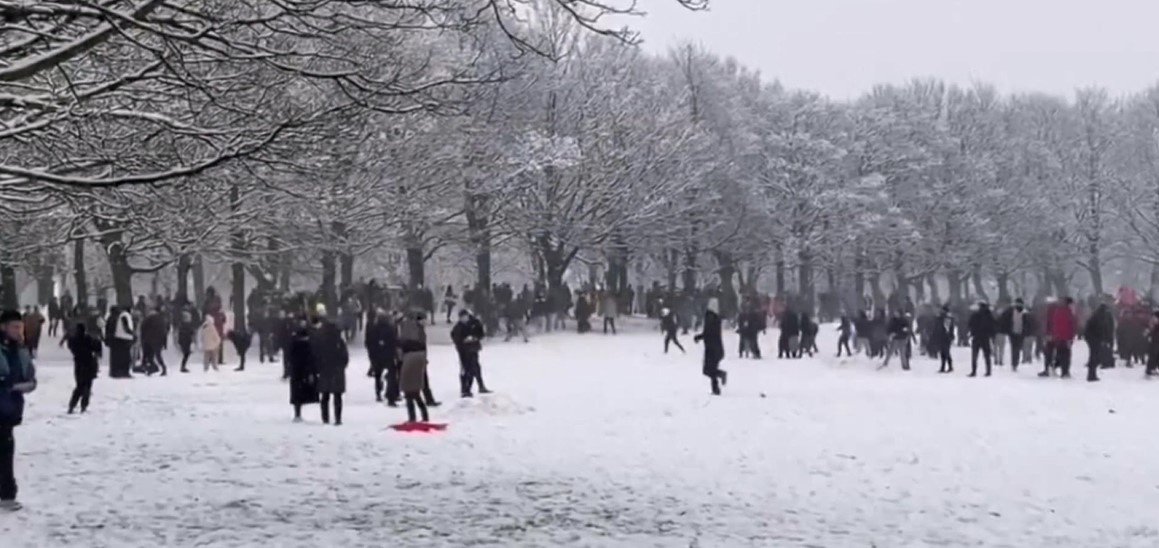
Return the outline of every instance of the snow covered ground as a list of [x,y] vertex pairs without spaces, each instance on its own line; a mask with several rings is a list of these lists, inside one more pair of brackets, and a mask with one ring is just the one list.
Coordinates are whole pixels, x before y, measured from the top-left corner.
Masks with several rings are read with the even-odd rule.
[[[72,383],[70,366],[59,349],[48,350],[40,364],[41,388],[31,399],[28,420],[17,431],[17,470],[25,511],[0,517],[0,547],[306,547],[457,546],[550,547],[940,547],[1159,547],[1159,444],[1150,426],[1159,414],[1159,385],[1143,381],[1140,369],[1108,372],[1103,383],[1035,379],[1035,369],[998,368],[995,378],[967,379],[964,353],[954,376],[937,375],[935,362],[917,359],[914,371],[878,370],[864,358],[834,360],[832,326],[824,326],[822,358],[794,362],[726,360],[731,382],[722,398],[711,397],[699,365],[699,347],[686,337],[689,355],[662,355],[659,334],[555,335],[524,343],[490,344],[484,351],[485,376],[497,394],[465,402],[456,398],[457,366],[450,347],[434,349],[432,383],[445,405],[432,415],[451,424],[444,434],[400,434],[385,427],[404,418],[404,411],[375,404],[361,353],[350,368],[345,426],[321,426],[317,406],[307,409],[308,423],[294,424],[277,366],[255,364],[247,373],[194,374],[116,382],[98,378],[89,415],[71,417],[63,414]],[[772,331],[762,344],[768,353],[775,340]]]

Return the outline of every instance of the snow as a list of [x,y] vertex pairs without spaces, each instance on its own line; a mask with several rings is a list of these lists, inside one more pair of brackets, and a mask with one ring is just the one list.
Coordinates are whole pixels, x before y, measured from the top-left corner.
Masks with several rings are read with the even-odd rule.
[[[40,363],[41,387],[32,398],[26,424],[17,429],[17,472],[25,511],[0,517],[0,544],[6,548],[70,546],[99,547],[378,547],[382,546],[769,547],[1153,547],[1159,545],[1153,510],[1159,499],[1159,454],[1149,426],[1159,412],[1155,390],[1138,369],[1106,372],[1102,383],[1037,379],[1033,369],[996,368],[995,378],[966,379],[966,354],[958,354],[958,374],[937,375],[935,362],[915,358],[915,371],[881,370],[863,358],[834,360],[832,326],[824,326],[821,358],[798,361],[737,361],[729,339],[731,382],[722,398],[711,397],[690,337],[683,338],[691,354],[662,355],[658,333],[544,336],[525,343],[493,343],[484,350],[485,378],[497,394],[462,402],[456,397],[457,365],[450,347],[433,348],[432,383],[445,405],[432,411],[432,419],[451,423],[444,434],[403,434],[386,429],[406,414],[375,403],[360,353],[348,372],[350,388],[343,427],[320,425],[317,406],[306,408],[307,423],[294,425],[278,366],[252,364],[250,372],[203,373],[127,381],[98,379],[89,415],[64,415],[72,373],[59,348],[48,349]],[[776,342],[772,331],[761,344],[768,353]]]

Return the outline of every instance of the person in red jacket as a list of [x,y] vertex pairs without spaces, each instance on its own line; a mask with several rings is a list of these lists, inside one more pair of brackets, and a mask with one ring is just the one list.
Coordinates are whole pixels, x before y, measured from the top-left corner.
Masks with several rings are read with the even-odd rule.
[[1046,328],[1049,349],[1048,354],[1052,356],[1053,360],[1047,360],[1043,371],[1038,375],[1042,377],[1049,377],[1052,364],[1061,369],[1063,378],[1070,378],[1071,347],[1077,332],[1077,321],[1075,316],[1073,299],[1068,297],[1063,303],[1054,303],[1048,306]]

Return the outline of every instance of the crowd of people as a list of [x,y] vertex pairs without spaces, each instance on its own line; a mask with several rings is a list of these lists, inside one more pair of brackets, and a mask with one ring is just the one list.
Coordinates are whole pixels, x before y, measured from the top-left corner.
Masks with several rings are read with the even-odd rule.
[[837,321],[837,357],[863,354],[887,367],[896,359],[908,371],[914,351],[939,362],[942,374],[954,372],[953,346],[970,347],[972,376],[992,376],[992,365],[1004,365],[1008,352],[1010,368],[1042,360],[1041,377],[1070,377],[1073,343],[1083,339],[1090,348],[1086,379],[1097,382],[1099,370],[1115,366],[1115,348],[1128,367],[1145,363],[1147,376],[1159,374],[1159,311],[1134,298],[1092,299],[1086,303],[1042,298],[1029,307],[1020,299],[999,303],[993,311],[988,303],[915,306],[909,299],[891,299],[883,306],[868,305],[855,314],[839,314],[832,299],[821,298],[820,306],[748,292],[740,295],[711,288],[680,292],[654,285],[643,292],[630,287],[614,293],[589,284],[573,292],[565,285],[554,290],[526,285],[516,292],[509,284],[495,284],[487,291],[446,287],[439,311],[431,291],[421,286],[409,291],[384,288],[371,281],[342,290],[335,314],[330,314],[323,293],[253,291],[246,302],[248,322],[231,326],[218,293],[210,287],[200,307],[181,299],[141,296],[133,307],[76,304],[67,292],[47,304],[47,318],[35,307],[0,313],[0,509],[18,507],[12,465],[14,450],[13,429],[23,421],[23,396],[36,388],[35,359],[44,329],[73,355],[75,386],[67,405],[68,414],[87,412],[102,359],[107,356],[109,378],[169,374],[163,353],[172,341],[181,355],[179,372],[188,373],[194,347],[200,348],[203,372],[218,371],[224,360],[226,343],[232,345],[242,372],[252,340],[256,335],[259,362],[282,363],[282,378],[287,382],[294,421],[302,421],[303,406],[319,404],[322,423],[341,425],[350,346],[362,333],[376,400],[394,408],[405,404],[408,422],[430,421],[430,409],[441,405],[433,396],[428,370],[427,328],[441,317],[451,325],[451,340],[458,354],[460,394],[464,399],[487,393],[480,360],[483,339],[493,337],[529,339],[529,324],[542,332],[566,329],[572,321],[578,334],[592,331],[592,318],[601,317],[603,333],[616,334],[616,317],[635,314],[657,319],[665,354],[673,346],[685,353],[679,337],[697,328],[694,342],[703,346],[703,374],[710,379],[710,392],[718,396],[726,384],[724,333],[732,327],[738,335],[738,357],[761,359],[760,337],[771,326],[778,328],[777,355],[784,360],[816,355],[820,324],[829,319]]

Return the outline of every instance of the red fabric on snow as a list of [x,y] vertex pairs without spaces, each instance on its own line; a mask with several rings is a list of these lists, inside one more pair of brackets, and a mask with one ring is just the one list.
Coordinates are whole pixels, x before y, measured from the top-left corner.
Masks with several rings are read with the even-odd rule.
[[390,425],[390,428],[402,432],[433,432],[446,430],[447,425],[445,424],[424,422],[406,422]]

